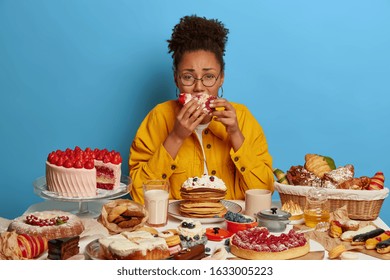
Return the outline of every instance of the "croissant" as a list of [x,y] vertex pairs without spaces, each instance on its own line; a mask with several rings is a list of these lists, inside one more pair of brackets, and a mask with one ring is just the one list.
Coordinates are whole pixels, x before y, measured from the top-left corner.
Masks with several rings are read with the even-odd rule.
[[306,154],[305,157],[305,165],[304,167],[309,171],[313,173],[318,177],[321,178],[323,177],[325,173],[329,172],[335,168],[334,160],[329,157],[327,157],[315,154]]

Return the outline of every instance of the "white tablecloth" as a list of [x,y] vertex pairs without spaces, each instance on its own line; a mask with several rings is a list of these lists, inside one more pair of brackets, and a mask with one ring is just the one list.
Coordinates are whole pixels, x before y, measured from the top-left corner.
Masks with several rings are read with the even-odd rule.
[[[95,219],[100,212],[103,204],[107,202],[106,200],[97,200],[99,201],[88,202],[88,205],[82,205],[83,210],[88,210],[85,214],[78,213],[79,217],[83,220],[86,229],[80,237],[80,254],[72,259],[83,259],[85,256],[84,252],[87,245],[94,240],[104,236],[108,236],[109,234],[106,228],[99,223]],[[75,213],[80,211],[80,207],[79,203],[55,201],[48,200],[41,203],[31,205],[24,213],[29,213],[37,211],[52,210],[56,209]],[[169,216],[168,224],[165,226],[157,229],[161,231],[168,229],[176,228],[180,224],[181,220]],[[217,242],[209,240],[206,246],[210,248],[211,253],[220,246],[224,246],[224,241]],[[225,222],[218,222],[220,223],[208,224],[203,224],[204,228],[215,227],[225,228]],[[374,222],[379,227],[385,229],[389,229],[389,226],[384,223],[379,217]],[[6,230],[9,220],[0,219],[0,230]],[[359,253],[359,259],[376,259],[376,258],[360,253]],[[322,250],[323,248],[319,243],[315,244],[311,250]],[[244,201],[236,200],[232,202],[239,204],[244,210],[245,205]],[[276,201],[272,204],[280,207],[280,202]],[[324,259],[328,259],[327,251],[325,251]],[[291,229],[293,225],[288,225],[286,231]],[[46,259],[46,255],[42,255],[40,259]]]

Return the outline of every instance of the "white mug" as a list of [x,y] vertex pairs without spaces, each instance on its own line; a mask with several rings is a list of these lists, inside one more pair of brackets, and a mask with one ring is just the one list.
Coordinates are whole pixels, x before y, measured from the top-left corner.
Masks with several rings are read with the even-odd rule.
[[266,209],[270,209],[271,208],[272,200],[272,193],[270,190],[260,189],[250,189],[245,192],[245,214],[249,216],[256,217],[256,214],[261,211]]

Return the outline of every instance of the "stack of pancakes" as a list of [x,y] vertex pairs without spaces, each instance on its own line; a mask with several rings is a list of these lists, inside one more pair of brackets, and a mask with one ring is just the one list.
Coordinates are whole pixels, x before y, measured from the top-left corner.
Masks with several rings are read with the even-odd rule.
[[223,181],[215,176],[203,175],[205,176],[189,178],[182,186],[180,190],[182,199],[181,201],[179,210],[181,215],[186,217],[201,218],[223,217],[226,214],[227,210],[221,201],[225,198],[227,189]]

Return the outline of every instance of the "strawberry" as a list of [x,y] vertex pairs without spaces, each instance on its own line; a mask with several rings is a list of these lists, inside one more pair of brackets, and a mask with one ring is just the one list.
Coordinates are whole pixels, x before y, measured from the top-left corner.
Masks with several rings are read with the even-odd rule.
[[104,155],[103,160],[104,163],[109,163],[111,160],[111,158],[109,154],[105,154],[107,155]]
[[79,169],[83,168],[83,164],[82,161],[78,160],[76,160],[73,167]]
[[55,164],[58,166],[63,166],[64,162],[64,158],[63,157],[59,157]]
[[89,169],[93,169],[94,167],[94,162],[93,160],[89,160],[84,163],[84,168]]
[[112,157],[111,162],[111,163],[116,164],[118,164],[122,162],[122,160],[121,156],[119,152],[118,152]]
[[185,104],[186,98],[186,94],[184,93],[180,93],[178,98],[178,102],[183,105]]
[[74,163],[72,160],[68,159],[64,162],[63,167],[68,168],[69,168],[73,167]]

